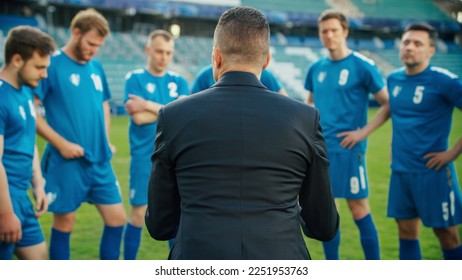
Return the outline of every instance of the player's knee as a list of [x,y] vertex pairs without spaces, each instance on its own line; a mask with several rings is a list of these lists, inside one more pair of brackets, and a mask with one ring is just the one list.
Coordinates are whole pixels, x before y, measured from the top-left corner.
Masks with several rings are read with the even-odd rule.
[[125,225],[127,218],[126,212],[121,204],[119,206],[112,208],[109,215],[103,215],[104,219],[104,223],[109,226],[115,226],[113,227]]
[[54,228],[62,232],[72,232],[75,221],[75,213],[68,213],[66,214],[54,214],[53,223],[53,228]]
[[134,226],[139,227],[143,226],[144,222],[144,215],[141,214],[141,213],[133,211],[130,216],[130,223]]
[[440,242],[442,248],[447,249],[451,249],[456,248],[460,245],[460,241],[459,234],[457,228],[458,227],[452,227],[450,228],[439,228],[441,229],[435,228],[433,229]]
[[366,216],[370,213],[370,208],[367,200],[362,199],[364,200],[348,200],[348,205],[352,215],[355,220],[359,220],[365,217]]
[[398,225],[399,237],[401,239],[417,239],[419,235],[419,227],[417,223],[411,222],[413,223],[409,222],[398,221]]

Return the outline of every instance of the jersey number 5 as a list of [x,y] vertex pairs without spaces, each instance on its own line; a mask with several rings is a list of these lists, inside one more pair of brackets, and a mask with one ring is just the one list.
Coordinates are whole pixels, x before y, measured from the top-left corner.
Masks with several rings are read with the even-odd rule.
[[423,92],[425,88],[424,86],[417,86],[415,90],[414,96],[413,98],[413,102],[416,104],[420,104],[422,102],[423,96]]

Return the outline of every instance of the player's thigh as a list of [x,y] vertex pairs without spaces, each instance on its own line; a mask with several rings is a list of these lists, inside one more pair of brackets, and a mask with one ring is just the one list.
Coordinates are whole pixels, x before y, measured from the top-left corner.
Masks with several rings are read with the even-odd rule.
[[450,164],[438,171],[433,171],[421,174],[415,184],[420,187],[414,198],[417,202],[419,214],[425,226],[435,228],[447,228],[462,223],[462,197],[455,171],[454,166]]
[[415,175],[413,174],[393,171],[390,178],[388,198],[387,212],[387,216],[399,220],[408,220],[420,217],[416,206],[414,198],[415,187],[413,187],[413,183]]
[[45,241],[42,242],[38,244],[24,247],[16,247],[15,254],[19,259],[26,260],[44,260],[48,259],[48,254],[47,247]]
[[114,204],[96,204],[96,206],[102,217],[105,225],[115,227],[121,226],[125,224],[126,220],[126,215],[125,210],[122,203],[118,203]]
[[122,201],[120,187],[112,167],[109,161],[99,163],[94,163],[89,167],[88,174],[92,175],[88,182],[90,185],[90,189],[88,193],[87,200],[94,204],[103,204],[105,205],[121,203]]
[[68,213],[73,212],[79,208],[82,202],[84,202],[89,190],[89,185],[87,182],[89,176],[86,172],[88,164],[85,159],[81,158],[77,159],[64,159],[58,152],[47,149],[42,163],[43,173],[46,180],[45,189],[49,203],[48,211],[55,213]]
[[13,205],[15,213],[21,223],[22,234],[22,238],[15,244],[15,251],[21,248],[28,247],[32,247],[45,241],[44,235],[38,220],[35,216],[35,212],[33,204],[28,195],[26,191],[20,192],[15,192],[12,197]]
[[330,176],[334,197],[338,198],[359,199],[367,198],[369,193],[365,158],[363,154],[359,152],[349,152],[345,153],[333,153],[329,155],[330,166],[329,167]]
[[147,204],[147,199],[148,185],[150,177],[151,171],[151,161],[149,157],[132,157],[130,164],[130,204],[133,206],[142,206]]

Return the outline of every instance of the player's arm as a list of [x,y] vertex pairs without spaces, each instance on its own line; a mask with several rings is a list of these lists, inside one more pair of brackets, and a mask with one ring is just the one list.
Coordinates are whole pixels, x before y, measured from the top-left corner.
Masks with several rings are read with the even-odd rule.
[[313,106],[314,108],[314,99],[313,95],[311,91],[307,91],[307,99],[306,101],[307,105]]
[[156,122],[157,120],[159,110],[164,106],[160,104],[152,101],[150,101],[145,99],[139,96],[133,94],[129,94],[128,97],[129,98],[125,104],[125,107],[127,111],[131,116],[133,120],[137,125],[141,125]]
[[[67,140],[55,131],[46,121],[41,115],[37,114],[36,118],[37,128],[37,134],[43,138],[58,150],[65,159],[84,157],[84,149],[79,145],[71,142]],[[35,96],[35,107],[39,106],[40,100]]]
[[31,184],[32,182],[34,196],[36,203],[36,208],[35,217],[39,217],[47,211],[48,207],[48,203],[45,192],[44,187],[45,182],[42,173],[40,165],[39,154],[38,150],[35,144],[34,151],[33,165],[32,168],[33,174]]
[[367,125],[362,128],[353,131],[349,131],[343,132],[338,134],[337,137],[344,137],[341,142],[340,145],[344,148],[352,149],[356,144],[368,137],[369,134],[371,133],[387,121],[390,116],[389,102],[388,98],[388,91],[386,87],[384,87],[373,95],[380,106],[373,120],[367,123]]
[[105,125],[105,129],[106,135],[110,149],[112,153],[115,153],[116,149],[116,147],[110,143],[110,131],[111,115],[109,102],[107,100],[103,102],[103,109]]
[[462,138],[461,136],[454,146],[450,149],[446,151],[440,152],[435,152],[429,153],[424,156],[425,159],[429,159],[429,160],[426,165],[428,168],[433,169],[439,170],[444,166],[450,162],[451,162],[457,159],[458,157],[462,152]]
[[22,236],[21,224],[18,218],[15,214],[13,208],[10,195],[6,172],[3,164],[2,159],[4,148],[4,136],[0,134],[0,243],[4,242],[9,243],[15,243],[19,241]]

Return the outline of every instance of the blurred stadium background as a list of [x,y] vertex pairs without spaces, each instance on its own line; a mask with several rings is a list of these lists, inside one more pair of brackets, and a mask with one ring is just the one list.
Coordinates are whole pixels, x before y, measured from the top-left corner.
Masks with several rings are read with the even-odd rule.
[[87,7],[94,7],[105,15],[110,23],[112,33],[98,55],[106,70],[113,95],[112,106],[114,113],[123,114],[124,110],[122,105],[125,73],[137,67],[141,67],[145,65],[144,45],[148,34],[152,29],[160,28],[170,30],[177,38],[173,69],[181,73],[192,83],[197,72],[204,66],[210,63],[213,33],[217,20],[223,11],[235,5],[246,5],[258,8],[266,14],[271,24],[271,40],[273,59],[269,67],[284,85],[291,97],[300,100],[305,98],[303,83],[309,65],[325,54],[317,35],[316,21],[318,16],[324,9],[333,8],[340,9],[350,16],[351,24],[349,43],[350,48],[357,50],[374,59],[385,76],[395,68],[401,66],[398,58],[397,49],[402,29],[411,21],[424,21],[431,24],[438,29],[440,36],[437,54],[433,60],[434,64],[444,67],[461,76],[462,72],[462,0],[263,0],[66,0],[41,0],[31,1],[13,0],[0,3],[0,52],[3,53],[4,40],[9,29],[20,24],[34,25],[50,33],[57,41],[59,46],[63,46],[69,37],[69,24],[73,16],[80,10]]

